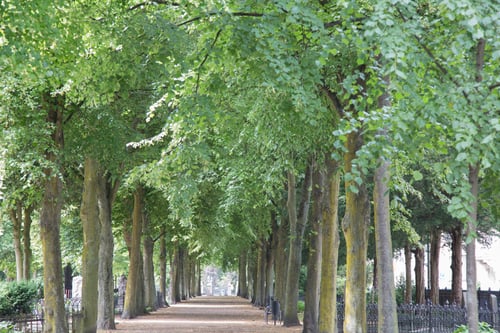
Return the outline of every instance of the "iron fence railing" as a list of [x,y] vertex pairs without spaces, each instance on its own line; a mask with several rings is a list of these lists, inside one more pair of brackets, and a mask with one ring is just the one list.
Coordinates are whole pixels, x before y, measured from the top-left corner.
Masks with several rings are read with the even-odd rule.
[[[43,332],[44,325],[43,300],[40,300],[34,305],[32,313],[24,314],[17,314],[1,317],[0,318],[0,322],[6,322],[11,324],[15,332],[38,333]],[[81,323],[82,314],[81,309],[81,300],[78,298],[74,298],[70,299],[67,299],[65,305],[67,325],[69,332],[79,332],[78,328]]]
[[[439,333],[452,333],[458,326],[467,324],[466,309],[462,307],[451,305],[436,305],[428,304],[424,305],[410,304],[397,306],[397,310],[399,333],[422,333],[426,332]],[[487,308],[479,308],[479,320],[487,323],[497,330],[500,330],[500,313],[491,310]],[[367,304],[367,333],[377,333],[378,315],[377,304]],[[343,333],[344,307],[344,303],[337,303],[338,332]]]

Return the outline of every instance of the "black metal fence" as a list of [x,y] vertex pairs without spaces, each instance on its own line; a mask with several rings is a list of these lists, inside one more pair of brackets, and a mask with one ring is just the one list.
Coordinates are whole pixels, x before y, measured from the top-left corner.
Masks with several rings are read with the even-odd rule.
[[[439,333],[451,333],[459,326],[467,323],[466,313],[466,309],[462,307],[451,305],[417,305],[410,304],[398,306],[397,310],[399,333],[406,333],[428,332]],[[500,330],[500,312],[494,312],[487,308],[479,308],[479,320],[488,323],[494,328]],[[367,307],[367,333],[377,333],[378,315],[377,304],[369,304]],[[338,332],[343,333],[344,309],[344,304],[339,302],[337,315],[338,321]]]
[[[5,323],[10,323],[15,332],[38,333],[43,332],[44,324],[43,300],[39,300],[34,307],[33,312],[26,314],[18,314],[4,317],[0,317],[0,322]],[[68,325],[68,331],[73,333],[79,331],[78,328],[81,323],[82,316],[81,305],[81,300],[78,298],[67,299],[65,304],[66,314],[66,318]]]

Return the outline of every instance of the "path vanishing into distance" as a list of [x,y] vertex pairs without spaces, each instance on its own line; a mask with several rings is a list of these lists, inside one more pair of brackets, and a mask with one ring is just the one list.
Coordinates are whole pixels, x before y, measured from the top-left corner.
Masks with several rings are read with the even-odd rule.
[[246,333],[269,333],[274,332],[283,333],[302,332],[302,327],[286,328],[277,323],[275,327],[270,314],[268,325],[265,321],[264,310],[252,306],[249,300],[231,296],[201,296],[171,306],[167,308],[162,308],[149,314],[128,320],[117,318],[117,331],[121,333],[145,332],[152,333],[194,333],[198,332],[211,333],[227,333],[231,332]]

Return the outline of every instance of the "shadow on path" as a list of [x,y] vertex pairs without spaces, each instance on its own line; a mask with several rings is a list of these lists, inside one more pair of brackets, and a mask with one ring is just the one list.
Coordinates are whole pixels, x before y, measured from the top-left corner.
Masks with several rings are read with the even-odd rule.
[[174,305],[168,308],[162,308],[150,314],[129,320],[124,320],[117,317],[117,332],[123,333],[128,332],[169,333],[193,333],[197,332],[212,333],[227,333],[231,332],[244,333],[256,332],[261,333],[280,332],[284,333],[301,332],[303,327],[284,328],[286,327],[270,324],[266,324],[263,310],[252,306],[248,300],[237,297],[224,296],[216,297],[202,296],[180,303]]

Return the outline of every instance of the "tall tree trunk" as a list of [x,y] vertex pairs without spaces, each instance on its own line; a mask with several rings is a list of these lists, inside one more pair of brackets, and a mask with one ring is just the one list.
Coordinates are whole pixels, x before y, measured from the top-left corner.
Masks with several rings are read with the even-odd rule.
[[[346,274],[344,332],[347,333],[366,333],[366,268],[368,236],[368,231],[370,220],[370,208],[368,195],[365,183],[367,182],[362,179],[362,185],[358,184],[353,180],[345,180],[346,198],[346,209],[342,224],[346,242],[347,255],[346,256]],[[344,169],[346,174],[353,172],[353,162],[357,152],[362,147],[362,137],[361,130],[348,133],[346,145],[347,151],[344,156]]]
[[312,203],[311,230],[309,234],[309,254],[307,266],[307,272],[304,315],[303,326],[303,333],[319,333],[319,316],[320,292],[322,257],[322,209],[324,190],[324,172],[320,170],[315,165],[312,178],[313,183],[312,188]]
[[18,282],[23,280],[23,264],[22,239],[22,209],[22,205],[21,201],[16,201],[15,208],[11,208],[9,211],[12,222],[13,228],[13,244],[15,256],[16,268],[16,279]]
[[86,157],[84,165],[84,181],[81,207],[80,212],[83,228],[83,235],[82,270],[82,311],[83,315],[82,328],[82,333],[89,333],[96,332],[98,295],[98,276],[99,258],[100,228],[98,198],[98,163],[94,158]]
[[183,244],[181,247],[180,256],[180,270],[181,294],[181,298],[182,300],[186,300],[189,298],[188,293],[188,289],[189,287],[187,278],[186,278],[189,266],[188,265],[188,253],[186,248]]
[[411,251],[411,247],[409,243],[407,243],[404,248],[405,266],[405,286],[404,303],[407,304],[411,304],[412,302],[412,283],[411,262],[411,258],[412,256]]
[[286,294],[284,310],[285,310],[283,323],[286,327],[301,325],[297,313],[299,283],[300,271],[302,259],[302,245],[304,232],[308,216],[311,192],[312,172],[312,167],[308,165],[305,171],[305,176],[301,193],[301,198],[297,215],[296,198],[296,186],[295,175],[290,170],[288,173],[288,198],[287,205],[290,224],[290,235],[288,263],[286,278]]
[[170,295],[172,304],[175,304],[181,301],[180,296],[179,283],[178,279],[179,273],[178,274],[179,266],[179,247],[177,239],[173,245],[173,250],[171,262],[170,277],[171,275],[170,290]]
[[[476,288],[477,277],[476,262],[476,250],[475,245],[476,231],[478,220],[477,218],[478,204],[479,181],[480,161],[469,165],[469,173],[468,177],[472,200],[467,222],[466,233],[467,244],[466,245],[466,269],[467,291],[466,303],[467,309],[467,319],[469,332],[473,333],[477,333],[479,325],[478,302]],[[485,60],[484,58],[486,42],[484,38],[480,38],[477,43],[475,62],[475,80],[478,84],[483,81],[483,72]]]
[[197,284],[197,296],[202,296],[201,287],[202,274],[201,267],[201,260],[200,258],[197,262],[198,271]]
[[143,224],[143,213],[144,205],[143,201],[144,197],[144,190],[139,184],[134,193],[134,202],[133,217],[131,237],[131,244],[130,255],[129,272],[125,296],[124,308],[122,314],[122,318],[127,319],[135,318],[138,315],[143,314],[144,309],[143,304],[144,299],[142,263],[141,250],[141,240]]
[[477,333],[479,328],[478,299],[476,290],[477,286],[476,255],[475,253],[477,217],[479,180],[479,170],[480,168],[479,163],[469,167],[469,181],[471,188],[471,192],[473,200],[471,203],[471,209],[467,223],[466,236],[468,243],[466,243],[466,265],[467,295],[466,300],[468,331],[472,333]]
[[452,303],[458,306],[462,306],[462,250],[463,228],[463,223],[458,223],[455,228],[451,232],[452,243],[451,246],[452,254],[451,258],[452,282]]
[[58,154],[62,153],[64,143],[63,134],[63,108],[64,102],[62,97],[55,98],[44,96],[43,107],[47,108],[47,123],[52,126],[53,130],[51,138],[54,146],[46,150],[45,157],[49,165],[44,171],[46,177],[40,217],[40,229],[42,245],[44,274],[44,333],[66,333],[68,329],[65,312],[63,280],[63,273],[60,242],[60,232],[62,201],[62,181],[60,174],[62,168]]
[[105,172],[99,167],[98,178],[98,192],[99,214],[100,225],[99,254],[98,281],[97,331],[116,329],[114,309],[114,287],[113,264],[114,239],[112,231],[112,206],[116,196],[120,183],[118,180],[113,182],[110,174]]
[[238,296],[242,297],[243,298],[248,298],[248,293],[247,272],[247,252],[246,250],[242,250],[239,257],[238,284]]
[[24,255],[23,260],[23,276],[25,280],[30,280],[31,278],[32,254],[30,230],[31,232],[32,219],[31,215],[35,207],[32,204],[24,208],[24,216],[23,239],[23,251]]
[[251,301],[252,304],[255,304],[256,300],[257,280],[257,261],[258,261],[255,249],[253,248],[252,248],[248,258],[248,267],[249,289],[249,294]]
[[337,293],[336,284],[338,260],[339,236],[338,213],[338,203],[340,188],[340,174],[337,164],[329,158],[327,160],[327,169],[326,182],[323,207],[322,206],[323,222],[322,259],[320,304],[319,325],[319,333],[335,333],[337,330]]
[[270,301],[270,298],[275,296],[274,293],[274,285],[275,273],[274,269],[275,263],[276,249],[278,238],[278,230],[279,228],[276,214],[273,210],[271,213],[271,235],[270,235],[267,243],[268,247],[267,249],[266,264],[266,282],[265,293],[266,301]]
[[285,300],[286,284],[286,275],[288,259],[288,255],[289,253],[287,244],[289,232],[289,219],[285,216],[281,216],[279,228],[278,233],[278,241],[277,246],[275,250],[275,286],[276,300],[280,302],[283,308]]
[[[378,299],[378,333],[398,333],[397,310],[394,281],[392,240],[390,222],[390,205],[389,192],[390,170],[390,162],[382,156],[378,162],[379,164],[374,173],[374,222],[375,230],[377,283]],[[379,107],[388,106],[388,94],[383,94],[379,100]],[[387,133],[384,129],[378,132],[381,136],[386,137]]]
[[256,280],[255,299],[254,306],[260,307],[265,306],[264,294],[265,268],[265,246],[263,241],[258,241],[257,258],[257,267]]
[[154,247],[154,243],[149,231],[150,223],[149,218],[147,214],[143,213],[143,227],[144,231],[143,244],[143,267],[144,279],[143,277],[144,285],[144,303],[145,307],[150,309],[154,311],[158,308],[156,294],[154,274],[153,251]]
[[415,260],[415,278],[416,298],[415,302],[418,304],[425,304],[425,283],[424,262],[425,252],[423,247],[418,247],[414,250]]
[[431,278],[430,285],[430,299],[432,304],[439,305],[439,262],[441,242],[441,230],[437,229],[433,229],[431,233],[431,240],[430,259],[429,257],[430,265],[430,272]]
[[164,225],[161,230],[160,243],[159,263],[160,275],[160,291],[162,298],[163,304],[160,304],[160,306],[169,306],[166,299],[167,283],[166,285],[167,279],[167,258],[166,235],[166,231]]

